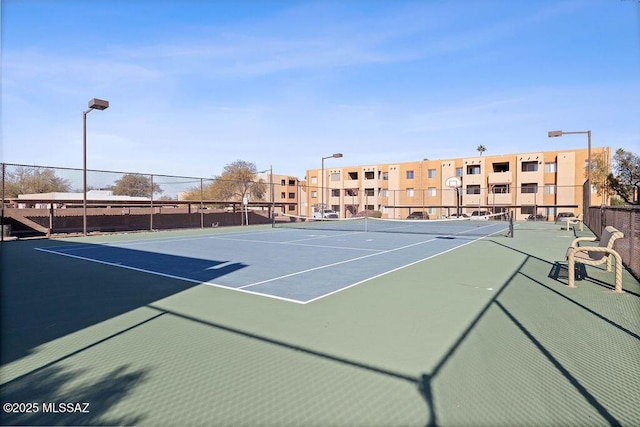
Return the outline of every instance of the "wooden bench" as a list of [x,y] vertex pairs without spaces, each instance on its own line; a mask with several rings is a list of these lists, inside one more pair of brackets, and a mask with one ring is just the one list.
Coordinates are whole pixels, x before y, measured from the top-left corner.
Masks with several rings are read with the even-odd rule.
[[[615,292],[622,292],[622,261],[621,256],[612,248],[616,239],[624,237],[624,234],[612,226],[607,226],[603,232],[600,240],[590,237],[582,237],[574,239],[567,251],[566,256],[568,260],[568,287],[575,287],[575,263],[579,263],[594,266],[606,263],[608,272],[612,272],[612,260],[615,260]],[[579,242],[598,242],[597,246],[579,246]]]

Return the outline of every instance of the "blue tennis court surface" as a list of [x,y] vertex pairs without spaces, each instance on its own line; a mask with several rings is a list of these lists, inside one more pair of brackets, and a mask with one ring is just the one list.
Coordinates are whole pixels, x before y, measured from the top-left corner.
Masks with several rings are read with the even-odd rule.
[[38,250],[75,258],[182,280],[241,291],[299,303],[308,303],[377,277],[452,250],[491,234],[504,233],[509,225],[504,222],[469,223],[474,235],[467,235],[465,230],[456,229],[455,234],[416,234],[297,229],[274,229],[226,233],[191,237],[151,239],[93,244],[82,244],[43,248]]

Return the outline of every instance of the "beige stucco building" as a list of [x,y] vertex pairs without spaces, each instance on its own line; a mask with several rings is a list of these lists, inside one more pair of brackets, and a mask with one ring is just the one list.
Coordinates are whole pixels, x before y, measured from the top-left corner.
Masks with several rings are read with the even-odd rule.
[[[379,210],[385,218],[404,218],[413,212],[419,211],[427,213],[431,219],[446,217],[460,209],[463,213],[470,214],[475,210],[495,212],[512,211],[516,219],[521,220],[534,213],[552,220],[558,212],[581,213],[589,196],[588,191],[583,191],[588,154],[588,149],[576,149],[488,156],[480,156],[439,160],[426,160],[400,163],[337,167],[338,160],[332,160],[330,166],[325,166],[323,178],[321,169],[307,170],[306,204],[301,198],[303,215],[309,216],[322,205],[339,213],[340,218],[350,217],[364,210]],[[605,155],[609,165],[610,148],[592,148],[592,156]],[[603,201],[591,186],[591,205],[600,205]],[[453,184],[460,184],[459,190],[454,189]]]
[[306,194],[304,182],[299,181],[296,177],[288,175],[276,174],[271,175],[271,172],[262,172],[257,175],[258,179],[267,184],[268,192],[267,190],[262,201],[275,204],[275,211],[279,214],[283,213],[293,215],[304,215],[304,212],[300,211],[301,206],[305,204]]

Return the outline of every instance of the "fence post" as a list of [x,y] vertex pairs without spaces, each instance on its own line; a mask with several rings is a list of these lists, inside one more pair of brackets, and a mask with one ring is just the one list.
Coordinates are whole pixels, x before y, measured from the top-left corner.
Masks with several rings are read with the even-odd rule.
[[[640,212],[636,212],[635,213],[633,209],[629,209],[630,236],[628,236],[631,259],[628,260],[627,265],[635,269],[635,275],[636,277],[640,275],[640,271],[638,271],[638,266],[640,263],[638,260],[639,256],[635,250],[635,245],[637,242],[637,237],[640,233],[640,230],[636,230],[636,222],[640,222],[640,221],[634,221],[634,214],[640,215]],[[636,255],[636,260],[633,259],[635,253]]]
[[151,192],[150,197],[150,231],[153,231],[153,217],[154,209],[153,204],[154,184],[153,174],[151,174],[150,177],[151,190],[149,191]]
[[2,201],[0,221],[0,241],[4,242],[4,222],[5,214],[4,216],[5,204],[5,178],[6,164],[2,162]]
[[200,178],[200,227],[204,229],[204,221],[203,202],[203,178]]

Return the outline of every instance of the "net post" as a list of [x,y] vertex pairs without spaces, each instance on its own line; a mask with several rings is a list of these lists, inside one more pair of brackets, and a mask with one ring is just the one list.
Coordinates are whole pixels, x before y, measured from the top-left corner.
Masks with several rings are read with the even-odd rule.
[[514,216],[513,211],[509,211],[508,213],[509,229],[507,236],[508,237],[513,238],[514,236],[514,225],[513,218]]

